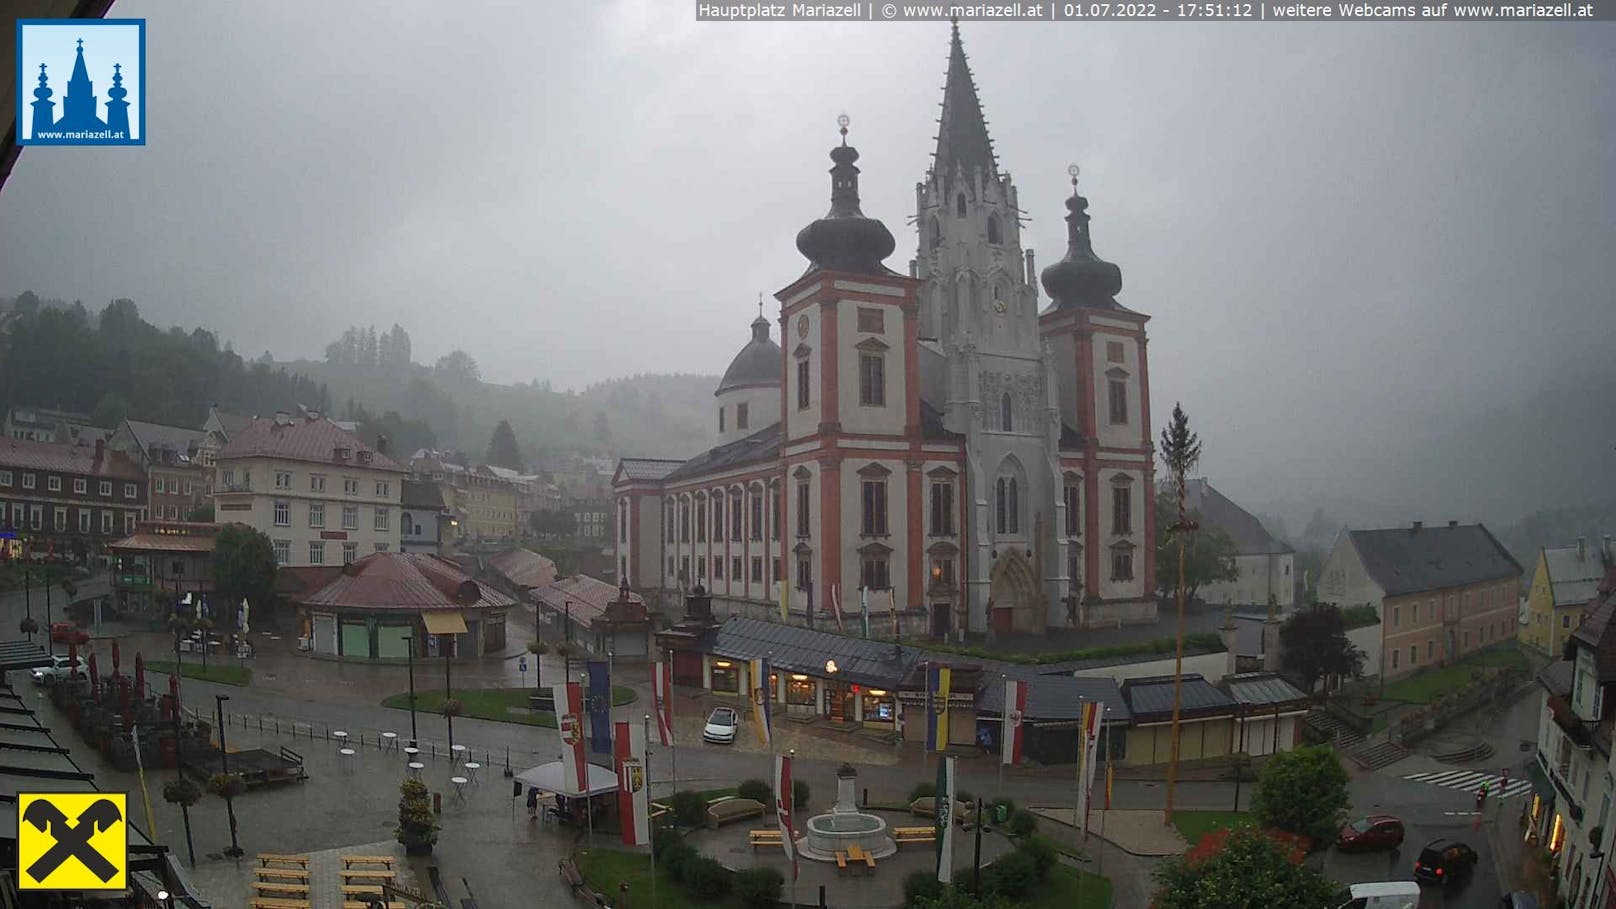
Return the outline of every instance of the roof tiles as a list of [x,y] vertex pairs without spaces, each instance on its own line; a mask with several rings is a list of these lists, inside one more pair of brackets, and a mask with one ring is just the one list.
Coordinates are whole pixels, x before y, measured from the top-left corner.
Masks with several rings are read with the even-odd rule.
[[[282,422],[274,418],[257,418],[239,432],[235,433],[217,455],[218,460],[259,457],[306,461],[364,469],[404,472],[404,468],[326,418],[313,419],[298,417]],[[349,453],[343,459],[337,456],[338,448]],[[371,460],[367,463],[360,459],[367,454]]]
[[1349,531],[1348,535],[1370,577],[1383,589],[1386,597],[1519,577],[1522,573],[1522,567],[1482,524]]

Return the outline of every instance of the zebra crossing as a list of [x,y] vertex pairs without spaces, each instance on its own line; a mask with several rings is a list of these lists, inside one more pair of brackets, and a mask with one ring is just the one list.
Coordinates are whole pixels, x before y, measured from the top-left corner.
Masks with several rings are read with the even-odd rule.
[[1455,770],[1412,774],[1403,776],[1405,780],[1417,781],[1476,794],[1483,784],[1487,785],[1489,797],[1508,798],[1523,795],[1531,791],[1532,785],[1529,780],[1517,776],[1509,777],[1478,771]]

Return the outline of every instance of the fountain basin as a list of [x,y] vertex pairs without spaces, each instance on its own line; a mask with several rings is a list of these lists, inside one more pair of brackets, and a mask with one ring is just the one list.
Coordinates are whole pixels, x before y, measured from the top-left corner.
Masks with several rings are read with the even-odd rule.
[[807,822],[807,833],[801,850],[804,857],[821,861],[833,861],[835,852],[846,852],[851,844],[855,844],[878,859],[896,853],[896,846],[888,832],[887,821],[878,816],[857,812],[835,812],[811,817]]

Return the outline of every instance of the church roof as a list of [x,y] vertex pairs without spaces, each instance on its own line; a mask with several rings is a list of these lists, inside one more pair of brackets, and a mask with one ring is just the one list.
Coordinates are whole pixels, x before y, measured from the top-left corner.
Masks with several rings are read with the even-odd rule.
[[780,456],[782,423],[778,421],[768,427],[739,440],[715,447],[694,457],[667,474],[664,479],[671,484],[715,472],[775,460]]
[[752,337],[731,362],[716,390],[715,395],[722,394],[728,390],[760,385],[778,387],[782,384],[783,353],[781,347],[771,339],[769,332],[769,322],[760,315],[751,324]]
[[[1288,545],[1274,539],[1258,519],[1210,485],[1204,478],[1186,480],[1186,509],[1201,513],[1201,524],[1218,527],[1230,536],[1240,555],[1284,554],[1293,551]],[[1163,488],[1170,488],[1170,484],[1163,483]]]
[[970,176],[979,167],[991,176],[997,173],[996,162],[979,99],[956,23],[952,31],[949,62],[945,85],[933,170],[947,178],[953,176],[957,164]]

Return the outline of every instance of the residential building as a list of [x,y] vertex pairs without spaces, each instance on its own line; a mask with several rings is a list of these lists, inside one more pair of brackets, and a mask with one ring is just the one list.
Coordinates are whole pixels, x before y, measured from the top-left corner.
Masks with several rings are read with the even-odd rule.
[[254,417],[222,412],[215,403],[209,407],[209,416],[202,427],[203,437],[198,449],[197,459],[203,467],[211,470],[218,452],[228,443],[233,435],[242,431],[252,424]]
[[454,463],[439,452],[422,449],[411,456],[410,473],[416,478],[437,482],[440,486],[459,542],[470,544],[509,542],[519,537],[517,490],[513,482],[486,465],[470,466]]
[[513,547],[489,556],[485,561],[486,568],[491,571],[499,582],[510,590],[525,596],[541,588],[547,587],[559,579],[555,564],[552,560],[534,551],[520,547]]
[[446,546],[453,543],[457,534],[440,486],[434,482],[410,479],[402,481],[400,529],[400,551],[446,555]]
[[1536,791],[1527,809],[1528,833],[1553,857],[1557,867],[1560,894],[1572,906],[1604,905],[1616,892],[1601,870],[1616,837],[1611,830],[1612,768],[1610,763],[1613,727],[1616,723],[1616,570],[1606,574],[1590,601],[1586,618],[1569,634],[1563,659],[1555,661],[1537,675],[1544,690],[1535,762],[1530,767]]
[[524,474],[518,471],[492,465],[486,465],[486,470],[509,483],[513,491],[518,535],[527,535],[531,526],[531,518],[534,513],[548,508],[556,500],[548,494],[548,486],[539,474]]
[[[1227,534],[1237,548],[1234,562],[1238,576],[1235,580],[1206,583],[1199,586],[1198,595],[1204,603],[1231,606],[1277,606],[1282,611],[1290,609],[1295,603],[1294,550],[1287,544],[1274,538],[1258,519],[1210,485],[1208,480],[1202,478],[1187,480],[1185,503],[1187,510],[1199,514],[1201,528],[1215,527]],[[1159,489],[1170,491],[1168,482],[1163,482]]]
[[311,651],[315,656],[348,660],[406,660],[410,656],[467,658],[499,653],[506,646],[506,616],[513,602],[507,595],[477,583],[452,561],[431,553],[374,552],[334,570],[290,568],[291,574],[305,573],[311,581],[289,596],[298,609]]
[[617,563],[629,566],[634,588],[665,593],[704,585],[727,615],[775,615],[784,596],[791,621],[815,624],[818,614],[857,603],[861,587],[894,602],[908,632],[950,637],[1154,621],[1154,459],[1144,315],[1120,304],[1121,270],[1094,252],[1088,203],[1074,185],[1067,207],[1067,255],[1040,274],[1049,305],[1041,305],[1032,253],[1021,246],[1022,207],[1010,175],[999,169],[957,28],[952,35],[936,152],[916,191],[917,251],[902,274],[884,265],[897,243],[884,224],[860,211],[858,152],[845,141],[831,150],[831,211],[796,235],[808,268],[775,293],[780,341],[771,340],[769,321],[759,317],[715,391],[718,445],[651,481],[644,465],[621,464],[615,476]]
[[552,628],[549,638],[570,640],[590,654],[612,653],[617,660],[644,661],[651,652],[651,625],[644,600],[640,595],[587,575],[582,574],[561,578],[548,585],[531,589],[541,621]]
[[[87,429],[91,429],[89,415],[53,409],[19,406],[12,406],[7,413],[4,426],[4,434],[6,438],[29,441],[54,442],[61,444],[75,444],[78,440],[74,437]],[[93,444],[95,438],[91,435],[86,438],[87,444]],[[75,427],[80,428],[80,433],[73,432]]]
[[202,465],[198,456],[206,435],[203,431],[126,419],[113,432],[108,442],[108,448],[127,454],[141,466],[148,478],[148,514],[152,520],[176,522],[188,519],[190,511],[208,500],[211,469]]
[[1521,641],[1543,653],[1557,658],[1565,642],[1582,619],[1584,608],[1591,602],[1606,571],[1613,563],[1612,538],[1605,536],[1598,547],[1590,546],[1586,538],[1579,538],[1574,546],[1546,548],[1540,550],[1528,591],[1525,623],[1520,632]]
[[1476,650],[1517,637],[1521,566],[1483,525],[1450,522],[1445,526],[1426,527],[1419,521],[1406,528],[1346,531],[1340,535],[1322,570],[1317,592],[1320,600],[1343,608],[1372,605],[1380,618],[1378,638],[1367,642],[1365,669],[1389,679],[1434,666],[1447,665]]
[[404,468],[324,417],[308,414],[296,417],[282,411],[271,418],[256,418],[232,437],[215,455],[214,501],[217,521],[248,524],[271,538],[278,566],[338,565],[350,563],[372,553],[396,550],[400,540],[399,523]]
[[70,558],[80,561],[102,554],[106,544],[134,532],[136,523],[146,517],[146,478],[136,463],[123,453],[107,450],[105,442],[98,442],[92,447],[8,438],[0,441],[0,522],[16,535],[14,548],[38,557]]
[[161,618],[158,593],[168,593],[177,600],[187,594],[209,596],[213,591],[212,557],[220,524],[159,521],[138,521],[134,533],[110,544],[107,550],[118,559],[111,578],[113,595],[120,611]]
[[577,500],[570,506],[574,520],[574,541],[580,545],[607,546],[612,544],[613,510],[609,499]]

